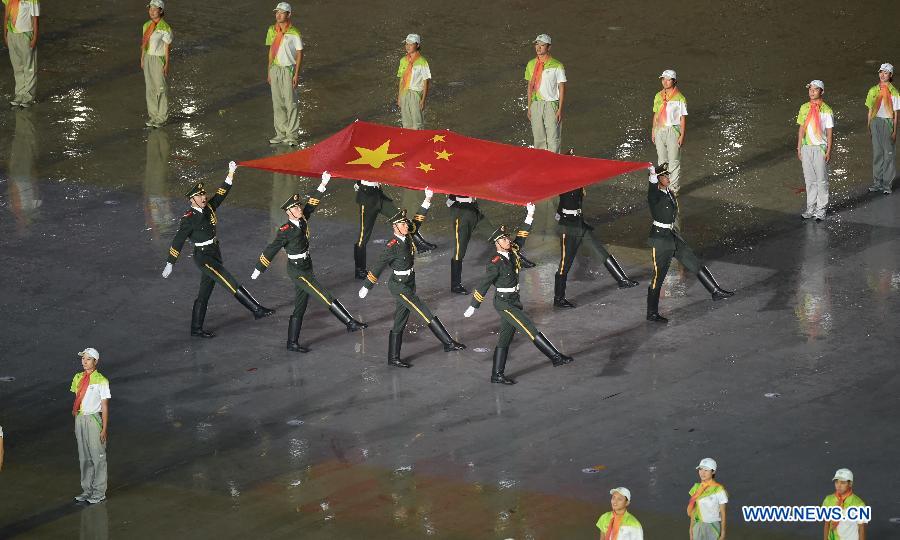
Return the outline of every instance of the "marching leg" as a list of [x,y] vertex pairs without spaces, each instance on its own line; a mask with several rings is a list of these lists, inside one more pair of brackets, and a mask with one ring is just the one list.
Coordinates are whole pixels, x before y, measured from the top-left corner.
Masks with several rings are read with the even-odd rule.
[[270,316],[276,312],[274,310],[261,306],[245,288],[241,286],[234,293],[235,298],[246,308],[253,313],[255,319],[258,319]]
[[539,331],[535,336],[534,343],[537,348],[550,359],[554,367],[570,363],[575,360],[571,357],[563,354],[541,333]]
[[400,352],[402,344],[402,332],[395,332],[392,330],[389,335],[389,346],[388,365],[405,368],[410,368],[412,365],[400,359]]
[[442,323],[437,317],[433,317],[428,326],[434,334],[444,346],[444,351],[448,352],[465,349],[465,345],[453,340]]
[[299,345],[299,339],[302,323],[302,318],[294,316],[291,316],[289,321],[287,345],[287,350],[289,351],[305,353],[309,352],[309,348]]
[[605,267],[618,283],[618,288],[629,288],[637,286],[638,282],[629,278],[620,266],[617,260],[610,254],[604,263]]
[[451,292],[457,294],[468,295],[469,291],[461,284],[462,274],[462,260],[451,259]]
[[214,337],[214,333],[203,330],[203,326],[207,309],[207,302],[199,298],[195,300],[193,305],[191,327],[191,336],[205,338],[210,338]]
[[697,276],[699,280],[711,295],[712,299],[715,301],[728,298],[734,295],[734,292],[722,289],[718,284],[706,266],[703,266],[698,273]]
[[348,333],[367,328],[367,323],[361,322],[353,318],[339,300],[335,299],[329,307],[332,314],[346,326]]
[[493,356],[493,366],[491,378],[491,382],[506,385],[512,385],[517,382],[513,379],[505,376],[504,374],[508,351],[508,347],[498,347],[495,348]]
[[561,274],[557,272],[555,274],[554,295],[554,299],[553,303],[555,307],[564,308],[574,308],[577,306],[572,302],[565,298],[565,294],[567,285],[567,274]]

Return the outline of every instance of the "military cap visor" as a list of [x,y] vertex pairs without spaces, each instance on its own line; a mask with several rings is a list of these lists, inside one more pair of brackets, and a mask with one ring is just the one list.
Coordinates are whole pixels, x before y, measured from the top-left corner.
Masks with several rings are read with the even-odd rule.
[[286,211],[293,207],[302,205],[304,201],[299,194],[293,194],[286,202],[280,206],[282,210]]
[[505,225],[501,225],[491,234],[489,242],[493,243],[504,237],[510,238],[509,233]]
[[655,168],[656,174],[657,177],[662,176],[667,176],[671,173],[670,172],[668,168],[668,162],[657,165]]
[[188,198],[201,194],[205,194],[206,192],[203,182],[198,182],[191,187],[186,193],[185,196]]
[[407,214],[405,209],[399,211],[390,218],[389,221],[392,224],[407,223],[408,225],[411,221],[407,218]]

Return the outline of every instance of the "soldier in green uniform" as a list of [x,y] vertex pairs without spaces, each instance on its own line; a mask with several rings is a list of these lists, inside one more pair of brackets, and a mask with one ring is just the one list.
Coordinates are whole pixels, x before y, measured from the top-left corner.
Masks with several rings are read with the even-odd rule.
[[229,164],[229,172],[224,182],[217,190],[215,195],[208,200],[203,182],[197,183],[185,194],[192,206],[181,218],[179,228],[170,247],[166,265],[162,274],[164,279],[169,276],[186,240],[190,238],[194,245],[193,260],[202,273],[199,292],[193,306],[191,326],[191,335],[196,337],[211,338],[214,334],[203,329],[208,301],[216,283],[220,283],[229,290],[240,303],[253,313],[254,317],[258,319],[272,315],[275,311],[260,305],[239,283],[222,264],[222,257],[216,235],[218,219],[216,211],[228,194],[232,186],[234,173],[238,165],[232,160]]
[[[356,279],[363,279],[367,278],[366,253],[366,248],[379,213],[389,219],[395,215],[399,210],[392,200],[382,190],[379,182],[357,181],[354,187],[356,194],[356,202],[360,207],[360,221],[359,234],[354,246],[355,274]],[[437,247],[423,239],[418,230],[422,226],[421,221],[412,237],[416,247],[421,254],[427,252]]]
[[679,210],[677,198],[673,192],[668,189],[669,177],[668,164],[664,163],[656,169],[651,167],[650,172],[647,197],[653,220],[647,244],[652,248],[652,257],[654,268],[654,274],[648,290],[647,305],[647,320],[665,323],[669,321],[659,314],[659,297],[672,257],[680,261],[686,270],[697,275],[698,279],[710,293],[713,300],[719,300],[733,296],[734,292],[721,289],[707,267],[703,266],[681,235],[676,224]]
[[[555,275],[554,298],[554,306],[564,308],[575,308],[575,304],[565,298],[567,282],[567,277],[579,248],[584,242],[598,262],[603,261],[605,267],[618,283],[619,288],[629,288],[637,286],[638,282],[630,279],[624,272],[616,259],[607,251],[605,247],[593,234],[594,227],[590,225],[585,221],[583,213],[583,200],[586,193],[585,188],[579,188],[560,195],[556,215],[560,237],[561,254],[559,267]],[[574,155],[574,149],[569,149],[568,155]]]
[[388,286],[396,302],[393,328],[389,336],[389,346],[388,365],[407,368],[412,365],[400,359],[403,333],[411,311],[418,313],[443,345],[446,352],[464,349],[464,345],[453,340],[439,319],[433,315],[429,308],[416,294],[414,260],[417,249],[411,237],[424,221],[431,204],[433,192],[426,187],[425,198],[419,211],[411,222],[407,219],[405,210],[398,211],[390,220],[395,235],[387,244],[377,264],[367,275],[364,285],[359,292],[359,298],[365,298],[372,287],[376,284],[381,273],[389,267],[392,273]]
[[281,207],[287,215],[289,221],[278,229],[275,239],[264,249],[251,276],[255,280],[267,269],[278,252],[283,248],[288,257],[287,273],[294,283],[295,295],[295,307],[289,322],[287,345],[287,350],[306,353],[310,350],[298,343],[304,314],[311,295],[325,303],[333,314],[344,324],[349,333],[366,328],[367,324],[355,320],[348,312],[345,307],[318,282],[314,273],[309,248],[309,218],[320,203],[319,197],[324,194],[331,176],[328,172],[324,172],[319,186],[304,198],[297,194],[292,195]]
[[448,195],[447,205],[450,209],[450,213],[453,219],[454,227],[455,247],[454,254],[451,260],[451,293],[466,295],[470,293],[461,283],[462,277],[462,265],[472,233],[485,215],[480,211],[476,198],[457,195]]
[[490,241],[496,245],[497,253],[487,266],[485,277],[474,291],[471,304],[464,313],[465,318],[471,317],[480,306],[491,285],[495,286],[494,306],[501,317],[501,326],[497,346],[494,351],[491,382],[510,385],[517,382],[503,375],[509,346],[517,330],[522,330],[532,340],[536,347],[552,361],[554,367],[572,362],[574,358],[562,354],[536,327],[529,317],[524,313],[519,294],[518,276],[521,266],[518,253],[528,236],[534,216],[535,206],[529,202],[527,206],[527,216],[515,235],[515,242],[511,239],[506,227],[502,225],[491,234]]

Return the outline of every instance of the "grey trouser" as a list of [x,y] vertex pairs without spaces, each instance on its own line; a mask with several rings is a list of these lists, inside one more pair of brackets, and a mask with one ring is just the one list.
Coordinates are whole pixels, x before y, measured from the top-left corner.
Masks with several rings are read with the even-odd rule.
[[402,93],[400,100],[401,124],[403,128],[414,129],[424,129],[424,113],[420,106],[422,94],[419,91],[409,90]]
[[276,137],[280,137],[285,140],[296,140],[298,136],[299,122],[296,94],[293,84],[294,66],[284,67],[273,64],[270,68],[269,73],[274,115],[274,126],[276,133]]
[[693,536],[693,540],[718,540],[720,534],[721,526],[720,522],[713,522],[709,523],[703,522],[695,522],[692,527]]
[[813,145],[803,145],[801,149],[801,158],[806,188],[807,200],[806,213],[818,218],[824,218],[829,197],[828,176],[828,168],[825,159],[825,152],[823,146]]
[[32,49],[30,45],[32,37],[32,32],[13,33],[9,32],[7,37],[10,59],[15,80],[15,94],[14,101],[21,103],[31,103],[35,99],[37,60],[37,48]]
[[144,73],[146,92],[146,100],[149,119],[153,123],[161,125],[166,123],[168,119],[168,106],[167,83],[163,70],[165,59],[161,56],[145,55],[144,60]]
[[878,189],[889,190],[896,175],[895,160],[895,144],[891,137],[894,122],[890,119],[875,117],[871,123],[871,131],[873,150],[873,186]]
[[100,443],[101,421],[100,414],[92,414],[88,415],[80,414],[75,419],[75,432],[79,455],[82,492],[90,499],[98,499],[104,497],[107,489],[107,462],[105,445]]
[[681,152],[678,144],[678,140],[680,136],[680,128],[673,126],[665,126],[657,129],[655,136],[655,142],[657,153],[658,164],[668,163],[668,166],[670,182],[669,189],[677,194],[680,187],[680,160]]
[[560,153],[561,139],[561,126],[557,119],[557,113],[559,105],[558,101],[547,101],[535,100],[530,104],[531,122],[534,140],[534,148],[539,149],[545,149],[556,153]]

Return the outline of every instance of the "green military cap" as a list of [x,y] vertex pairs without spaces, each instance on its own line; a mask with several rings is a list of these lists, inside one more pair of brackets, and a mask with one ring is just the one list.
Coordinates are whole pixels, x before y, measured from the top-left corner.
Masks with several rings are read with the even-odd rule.
[[397,224],[405,222],[409,224],[409,220],[407,217],[407,213],[405,209],[400,210],[389,219],[390,224]]
[[489,236],[489,242],[493,243],[503,237],[510,237],[509,233],[505,225],[501,225]]
[[197,182],[186,192],[185,197],[190,198],[199,194],[205,194],[206,192],[203,182]]
[[300,195],[295,193],[281,205],[281,209],[286,211],[291,208],[296,206],[300,206],[303,204],[303,200]]

